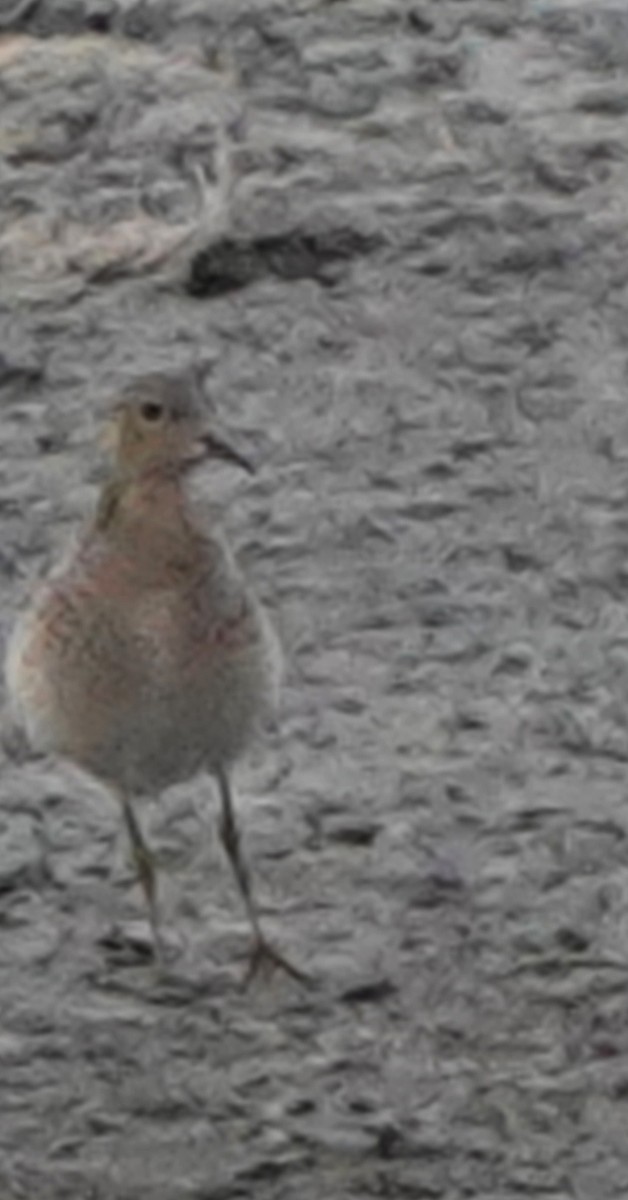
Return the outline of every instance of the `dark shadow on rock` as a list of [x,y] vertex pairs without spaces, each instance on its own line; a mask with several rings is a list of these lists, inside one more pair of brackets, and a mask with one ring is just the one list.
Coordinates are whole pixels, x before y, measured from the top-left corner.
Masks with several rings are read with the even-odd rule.
[[378,239],[347,227],[341,227],[322,232],[310,232],[296,228],[279,234],[248,239],[226,236],[197,253],[191,264],[187,287],[188,292],[194,296],[211,298],[241,289],[264,277],[272,276],[289,281],[310,278],[328,286],[336,282],[344,264],[373,250],[378,243]]

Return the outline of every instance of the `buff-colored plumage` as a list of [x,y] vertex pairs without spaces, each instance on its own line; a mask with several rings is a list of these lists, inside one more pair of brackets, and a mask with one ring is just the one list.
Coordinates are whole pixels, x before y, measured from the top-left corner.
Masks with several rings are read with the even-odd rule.
[[151,376],[131,384],[115,408],[108,434],[114,462],[93,517],[71,555],[51,573],[16,626],[7,651],[6,680],[11,709],[35,749],[67,757],[108,786],[120,799],[158,940],[154,867],[131,806],[133,796],[154,794],[207,770],[218,780],[222,803],[222,835],[253,923],[255,938],[253,969],[265,958],[300,974],[269,946],[262,934],[238,840],[230,787],[230,768],[248,744],[264,712],[274,703],[280,664],[277,643],[266,616],[246,584],[219,530],[201,527],[188,500],[186,482],[191,467],[212,456],[246,464],[233,450],[204,430],[191,387],[183,381]]

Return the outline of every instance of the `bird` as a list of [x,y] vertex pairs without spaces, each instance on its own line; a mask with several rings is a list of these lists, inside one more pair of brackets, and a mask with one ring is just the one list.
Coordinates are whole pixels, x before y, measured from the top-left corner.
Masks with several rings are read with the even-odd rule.
[[269,941],[263,929],[236,816],[232,771],[276,701],[281,671],[281,649],[268,615],[247,583],[218,524],[200,516],[190,496],[190,473],[215,459],[252,471],[252,464],[213,429],[206,420],[193,374],[152,373],[134,377],[117,392],[105,428],[108,469],[93,513],[73,546],[37,587],[10,634],[4,663],[10,717],[35,751],[69,760],[104,786],[119,803],[137,873],[147,904],[155,958],[163,961],[155,859],[143,833],[135,808],[142,798],[161,795],[168,788],[208,773],[215,780],[220,801],[219,832],[253,932],[245,983],[261,970],[279,968],[304,983],[310,979]]

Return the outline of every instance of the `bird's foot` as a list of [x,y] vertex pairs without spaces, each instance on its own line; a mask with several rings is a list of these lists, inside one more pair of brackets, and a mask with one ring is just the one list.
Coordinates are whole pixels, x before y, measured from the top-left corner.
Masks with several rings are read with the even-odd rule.
[[258,975],[268,978],[278,969],[282,970],[296,981],[308,986],[313,985],[313,979],[309,974],[296,966],[270,943],[266,939],[263,934],[257,932],[249,957],[249,961],[242,985],[244,991]]

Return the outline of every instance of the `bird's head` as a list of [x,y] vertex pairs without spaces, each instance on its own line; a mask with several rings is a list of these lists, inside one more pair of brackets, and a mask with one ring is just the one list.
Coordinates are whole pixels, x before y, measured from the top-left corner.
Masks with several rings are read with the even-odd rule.
[[252,464],[210,428],[200,406],[193,384],[190,380],[155,374],[139,377],[125,388],[114,404],[107,424],[105,441],[121,474],[128,476],[140,475],[153,470],[164,470],[178,475],[210,458],[218,459],[238,465],[251,473]]

